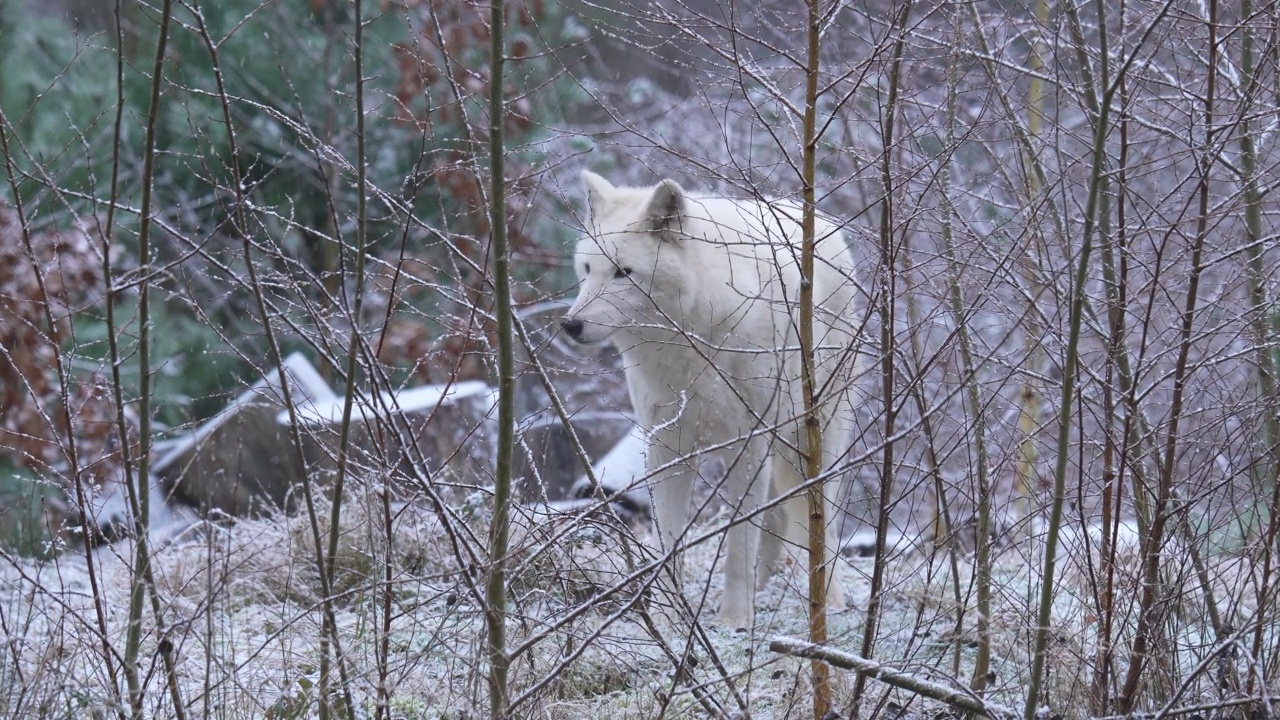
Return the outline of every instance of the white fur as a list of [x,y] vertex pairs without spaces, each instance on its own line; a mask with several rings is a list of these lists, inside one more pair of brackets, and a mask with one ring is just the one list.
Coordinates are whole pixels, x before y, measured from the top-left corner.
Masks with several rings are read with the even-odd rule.
[[[577,244],[574,261],[580,283],[578,297],[563,322],[568,331],[580,320],[579,343],[611,341],[622,351],[630,393],[640,424],[649,432],[648,467],[653,474],[654,514],[664,548],[671,549],[685,534],[699,453],[718,454],[728,471],[720,496],[734,508],[734,519],[759,509],[772,493],[785,494],[803,483],[803,402],[798,333],[799,312],[801,211],[795,204],[688,195],[672,179],[644,189],[615,187],[595,173],[583,172],[592,210],[587,234]],[[823,469],[839,465],[851,444],[854,412],[855,314],[854,266],[842,233],[829,220],[818,217],[814,291],[816,308],[814,326],[824,439]],[[754,591],[777,566],[779,537],[794,549],[807,546],[807,503],[800,492],[771,517],[762,544],[759,519],[733,524],[728,531],[725,587],[720,609],[721,621],[737,628],[752,624]],[[843,607],[843,590],[833,570],[829,596],[832,606]],[[834,523],[827,531],[828,559],[836,555]],[[827,492],[827,518],[834,518],[833,493]]]

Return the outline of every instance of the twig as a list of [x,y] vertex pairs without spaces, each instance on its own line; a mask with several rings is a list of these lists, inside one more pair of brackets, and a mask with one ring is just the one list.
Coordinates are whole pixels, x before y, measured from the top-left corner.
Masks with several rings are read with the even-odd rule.
[[[990,645],[989,626],[991,590],[991,486],[988,470],[988,456],[985,436],[986,420],[961,287],[961,271],[954,240],[953,219],[955,212],[952,200],[951,153],[947,153],[945,162],[939,171],[943,218],[942,223],[943,254],[949,271],[948,297],[959,347],[968,402],[972,413],[973,445],[976,457],[975,477],[977,488],[977,505],[975,535],[976,626],[978,649],[972,686],[980,690],[978,672],[979,668],[984,682],[989,664]],[[951,48],[951,61],[948,74],[946,140],[947,148],[956,147],[955,128],[958,100],[958,61],[960,37],[958,9],[953,19],[956,37]],[[949,551],[953,577],[953,588],[957,610],[955,634],[958,639],[963,632],[966,607],[960,596],[960,579],[955,545],[952,541]],[[945,514],[950,515],[943,495],[944,489],[939,476],[936,485],[939,501]],[[959,674],[961,644],[957,642],[954,649],[953,672]],[[927,412],[920,396],[920,413]],[[948,531],[955,531],[949,518],[947,519]]]
[[[247,202],[238,159],[239,150],[230,108],[230,98],[226,90],[217,47],[210,35],[198,6],[196,14],[199,32],[208,51],[230,149],[229,160],[237,209],[232,218],[241,240],[247,278],[247,287],[252,293],[271,361],[276,368],[282,402],[289,417],[290,444],[297,466],[303,477],[302,490],[315,558],[315,564],[323,596],[321,603],[324,618],[322,625],[332,636],[323,643],[332,642],[337,660],[341,683],[347,689],[345,662],[337,633],[331,580],[325,560],[315,505],[313,484],[302,448],[301,425],[297,416],[297,405],[293,399],[289,374],[286,370],[276,331],[272,323],[265,292],[252,256],[252,237],[245,213]],[[348,691],[345,696],[348,717],[353,717],[354,707]],[[327,717],[328,710],[327,697],[320,706],[321,717]]]
[[[353,7],[353,61],[355,73],[355,112],[357,216],[355,258],[355,283],[350,313],[351,332],[348,350],[345,393],[337,454],[337,470],[332,493],[327,551],[323,555],[331,583],[336,573],[336,559],[338,552],[344,484],[348,472],[350,436],[353,408],[357,392],[356,384],[361,328],[360,324],[366,283],[367,201],[367,165],[365,153],[365,124],[363,42],[363,17],[361,0],[355,0]],[[332,627],[321,635],[320,677],[322,694],[327,690],[328,646],[330,636],[337,636],[331,613],[326,613],[323,620]],[[348,718],[354,717],[354,705],[348,680],[340,668],[342,696]],[[323,696],[321,702],[322,716],[329,701],[327,696]]]
[[1124,715],[1112,715],[1093,718],[1092,720],[1155,720],[1155,718],[1177,716],[1196,713],[1206,713],[1227,708],[1251,705],[1257,703],[1267,703],[1273,701],[1273,696],[1264,694],[1257,696],[1253,696],[1170,709],[1165,709],[1155,712],[1143,712]]

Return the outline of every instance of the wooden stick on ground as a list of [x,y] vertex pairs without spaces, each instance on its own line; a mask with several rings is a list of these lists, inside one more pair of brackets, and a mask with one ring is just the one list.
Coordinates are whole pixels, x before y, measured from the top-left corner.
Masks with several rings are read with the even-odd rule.
[[771,641],[769,647],[772,652],[809,659],[817,659],[839,668],[855,671],[865,676],[880,680],[885,683],[949,705],[963,711],[974,713],[996,720],[1003,720],[1016,717],[1020,714],[1013,709],[985,702],[967,690],[923,679],[892,667],[823,645],[819,645],[798,639],[780,636]]

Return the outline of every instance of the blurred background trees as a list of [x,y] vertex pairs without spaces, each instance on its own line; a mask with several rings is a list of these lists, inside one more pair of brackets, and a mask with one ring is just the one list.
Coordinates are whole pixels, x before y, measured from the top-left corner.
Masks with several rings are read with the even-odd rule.
[[[307,347],[321,357],[329,356],[328,337],[344,331],[351,288],[344,282],[354,208],[349,4],[335,0],[266,3],[230,0],[179,9],[158,127],[156,288],[165,300],[154,317],[157,365],[155,408],[162,427],[178,428],[208,418],[258,372],[266,351],[245,284],[228,160],[229,150],[205,34],[217,44],[238,141],[246,202],[252,205],[253,245],[266,249],[277,308],[289,318],[285,349]],[[107,352],[102,310],[108,291],[102,275],[106,205],[111,192],[117,59],[124,64],[117,207],[110,235],[120,333],[128,355],[137,268],[131,246],[136,229],[142,140],[155,22],[147,6],[123,2],[118,30],[112,3],[32,3],[5,3],[0,20],[0,101],[11,134],[8,158],[31,233],[28,251],[9,202],[5,202],[3,304],[6,356],[0,359],[4,390],[0,397],[0,464],[45,473],[66,460],[52,450],[67,431],[53,422],[60,391],[51,357],[56,339],[67,356],[75,393],[102,379]],[[369,181],[374,193],[370,227],[374,284],[364,320],[380,327],[379,356],[400,378],[427,381],[487,377],[484,355],[492,330],[483,273],[488,264],[486,202],[480,176],[485,160],[488,23],[483,9],[463,3],[402,2],[367,23]],[[517,291],[526,301],[542,296],[549,272],[558,283],[565,229],[535,212],[533,167],[544,160],[538,144],[581,98],[546,52],[547,32],[579,33],[559,9],[534,1],[510,4],[513,67],[506,127],[514,147],[507,216],[518,269]],[[31,251],[45,270],[49,287],[42,289],[25,267]],[[46,294],[54,317],[68,326],[61,334],[51,332],[44,317]],[[136,363],[121,366],[130,391],[137,392]]]

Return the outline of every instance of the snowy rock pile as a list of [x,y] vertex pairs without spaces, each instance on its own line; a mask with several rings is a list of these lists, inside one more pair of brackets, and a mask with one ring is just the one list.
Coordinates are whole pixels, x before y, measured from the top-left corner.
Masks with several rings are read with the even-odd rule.
[[[187,435],[158,445],[150,482],[154,496],[169,501],[152,503],[151,531],[168,537],[188,526],[198,513],[211,518],[241,518],[297,509],[301,498],[298,491],[307,475],[320,487],[330,487],[338,473],[345,403],[304,356],[294,353],[214,416]],[[518,441],[514,465],[520,501],[558,511],[571,511],[609,497],[630,522],[643,520],[648,510],[647,492],[636,485],[643,476],[642,444],[635,444],[625,383],[617,357],[585,358],[557,341],[552,327],[564,308],[548,302],[521,313],[526,334],[535,345],[536,363],[526,354],[517,370]],[[381,484],[406,497],[429,484],[442,500],[458,500],[491,483],[496,462],[496,389],[481,381],[466,381],[377,394],[359,393],[352,405],[345,460],[349,476]],[[92,522],[107,540],[127,534],[127,505],[121,488],[98,501]],[[580,451],[593,463],[609,455],[609,485],[593,485]],[[287,380],[288,398],[281,387],[281,372]],[[302,452],[295,447],[295,421]]]

